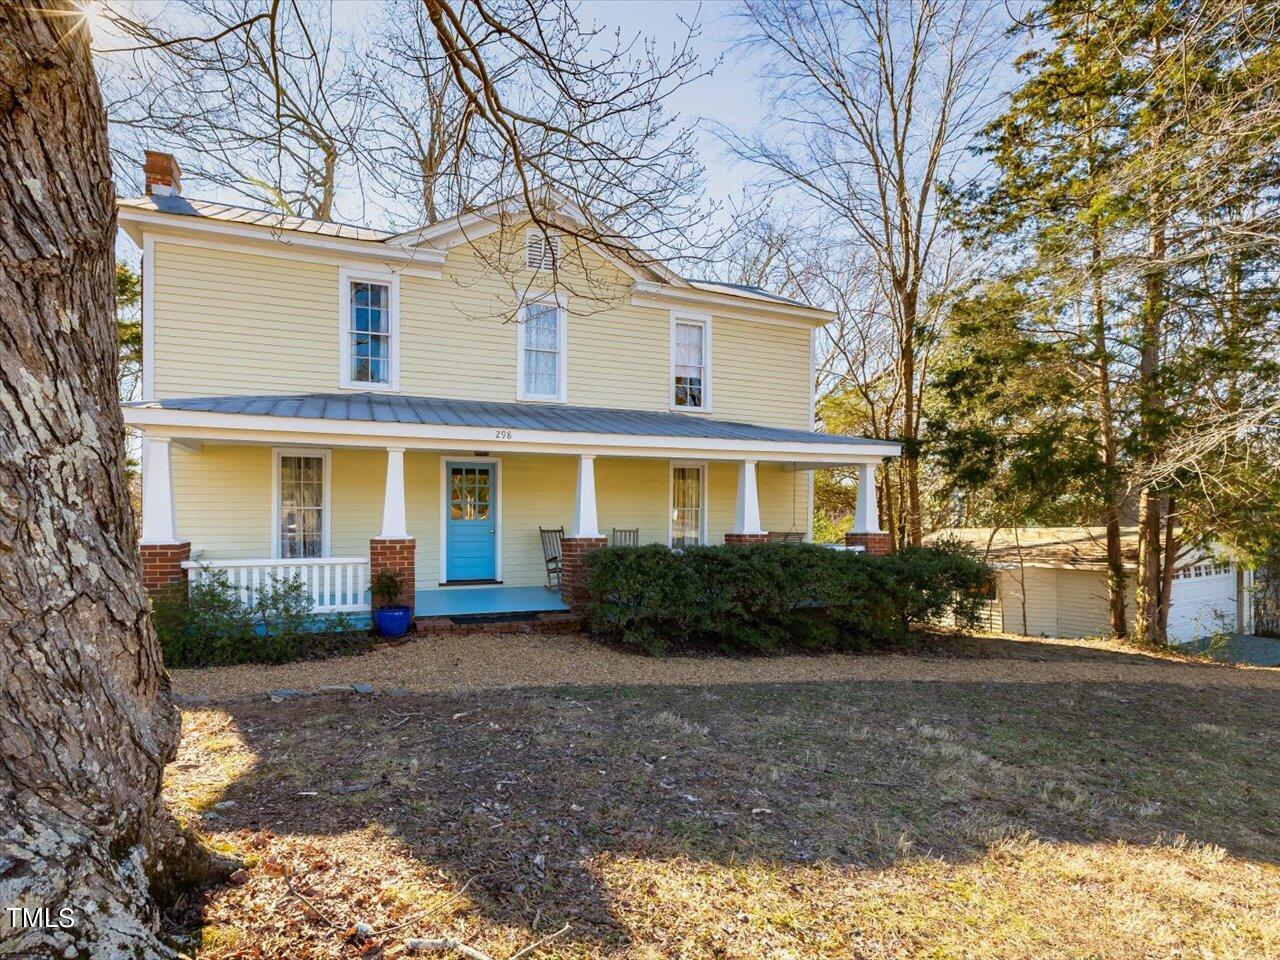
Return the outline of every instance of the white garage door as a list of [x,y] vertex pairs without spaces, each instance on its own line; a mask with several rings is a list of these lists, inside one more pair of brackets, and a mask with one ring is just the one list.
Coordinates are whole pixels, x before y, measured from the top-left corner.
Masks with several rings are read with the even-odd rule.
[[1205,561],[1181,568],[1175,573],[1168,624],[1168,634],[1171,642],[1184,643],[1221,631],[1236,632],[1236,570],[1232,564]]

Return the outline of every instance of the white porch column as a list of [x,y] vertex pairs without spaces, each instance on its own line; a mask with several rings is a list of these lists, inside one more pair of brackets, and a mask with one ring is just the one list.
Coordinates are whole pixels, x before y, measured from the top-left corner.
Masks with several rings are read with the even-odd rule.
[[173,544],[177,542],[175,515],[172,492],[170,442],[168,438],[154,439],[143,436],[142,441],[141,456],[142,464],[142,532],[141,543],[146,544]]
[[853,533],[881,533],[878,518],[878,506],[875,476],[876,464],[859,464],[859,474]]
[[574,538],[597,538],[601,536],[598,529],[595,480],[594,475],[594,455],[581,455],[579,460],[573,522],[570,536]]
[[766,533],[761,527],[758,494],[756,461],[740,461],[738,480],[734,526],[732,532],[741,535],[761,535]]
[[387,447],[387,465],[384,500],[384,511],[380,539],[408,539],[406,520],[406,514],[404,480],[404,448]]

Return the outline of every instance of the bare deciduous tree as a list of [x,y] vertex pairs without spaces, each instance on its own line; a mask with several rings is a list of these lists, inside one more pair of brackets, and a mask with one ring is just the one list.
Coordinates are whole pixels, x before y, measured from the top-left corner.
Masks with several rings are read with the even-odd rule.
[[903,441],[903,531],[908,542],[919,543],[922,533],[919,452],[927,346],[939,315],[935,305],[951,283],[953,238],[938,210],[939,186],[963,173],[964,149],[985,115],[992,64],[1002,41],[992,22],[992,6],[982,2],[925,0],[745,0],[740,10],[744,45],[766,55],[773,87],[767,135],[728,138],[734,152],[764,169],[774,186],[792,188],[811,203],[844,238],[858,242],[875,257],[886,317],[893,332],[891,348],[894,431]]
[[[366,165],[371,183],[384,194],[391,212],[407,226],[429,224],[473,206],[474,194],[479,191],[487,130],[470,126],[476,111],[458,89],[422,0],[394,0],[383,7],[372,32],[379,38],[373,49],[351,58],[364,64],[358,78],[359,94],[368,102],[367,136],[371,146],[361,162]],[[494,65],[500,81],[511,68]]]
[[334,219],[341,172],[354,170],[356,139],[364,102],[352,94],[347,77],[352,70],[340,54],[328,9],[287,0],[183,0],[175,4],[112,9],[112,23],[125,39],[102,59],[108,111],[118,142],[116,155],[139,156],[142,148],[161,145],[180,153],[188,175],[289,214]]

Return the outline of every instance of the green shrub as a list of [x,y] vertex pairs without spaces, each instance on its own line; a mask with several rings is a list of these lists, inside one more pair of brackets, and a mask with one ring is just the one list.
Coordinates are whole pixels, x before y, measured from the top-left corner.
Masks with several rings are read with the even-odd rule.
[[223,571],[213,571],[193,580],[185,590],[179,584],[157,595],[152,602],[153,619],[167,667],[197,667],[246,663],[280,663],[361,649],[370,644],[369,634],[345,614],[319,618],[311,613],[311,599],[301,578],[274,579],[259,589],[252,606],[244,606]]
[[384,607],[397,605],[401,596],[405,593],[405,580],[397,571],[384,568],[373,574],[370,583],[370,593],[375,607]]
[[959,543],[908,549],[884,558],[808,544],[765,544],[749,546],[706,546],[674,551],[660,545],[602,548],[587,557],[588,619],[591,630],[653,654],[711,645],[725,652],[768,653],[783,650],[861,650],[906,640],[911,627],[952,613],[960,623],[972,622],[981,603],[979,595],[991,571]]

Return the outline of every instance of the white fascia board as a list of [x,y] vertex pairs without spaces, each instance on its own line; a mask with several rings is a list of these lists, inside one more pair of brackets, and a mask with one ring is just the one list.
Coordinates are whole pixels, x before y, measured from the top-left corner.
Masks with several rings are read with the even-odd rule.
[[442,251],[425,248],[410,248],[377,241],[353,241],[270,227],[253,226],[188,216],[148,212],[122,207],[117,215],[120,225],[135,242],[141,244],[144,233],[171,238],[167,231],[180,238],[238,243],[242,249],[252,249],[256,252],[289,251],[298,254],[305,252],[366,259],[415,267],[438,277],[446,254]]
[[668,309],[695,308],[750,320],[811,329],[825,325],[835,319],[835,313],[811,307],[804,307],[715,293],[694,288],[678,288],[665,284],[637,281],[632,286],[631,304],[636,306]]
[[737,440],[565,432],[498,427],[468,427],[233,414],[168,409],[147,405],[124,407],[125,422],[144,431],[148,436],[209,441],[306,444],[313,445],[334,444],[380,448],[398,446],[413,449],[546,453],[573,455],[611,453],[618,456],[731,460],[750,459],[780,463],[845,464],[876,463],[900,453],[900,444],[882,441],[848,444]]

